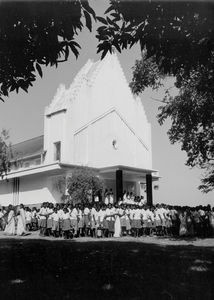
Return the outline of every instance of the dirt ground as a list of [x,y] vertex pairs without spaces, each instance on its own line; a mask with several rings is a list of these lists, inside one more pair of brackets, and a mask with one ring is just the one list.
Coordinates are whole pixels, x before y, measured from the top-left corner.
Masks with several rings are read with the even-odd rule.
[[0,233],[0,299],[103,299],[210,299],[214,299],[214,239],[198,240],[176,240],[152,238],[137,238],[99,239],[83,238],[68,240],[48,238],[40,238],[37,232],[22,238],[15,237],[9,238]]

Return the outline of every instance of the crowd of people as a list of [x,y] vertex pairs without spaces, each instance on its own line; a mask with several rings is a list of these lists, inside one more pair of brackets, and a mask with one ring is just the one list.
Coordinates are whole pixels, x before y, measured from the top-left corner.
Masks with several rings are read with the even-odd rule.
[[25,235],[35,230],[40,230],[40,236],[52,236],[56,238],[62,237],[68,239],[75,237],[89,236],[97,238],[104,237],[113,237],[130,236],[137,237],[144,236],[193,237],[214,237],[214,209],[210,205],[206,206],[189,207],[173,206],[162,204],[157,204],[153,206],[148,206],[142,197],[135,197],[132,193],[124,192],[123,198],[116,202],[114,200],[113,192],[106,192],[103,202],[95,198],[92,203],[65,204],[61,203],[56,204],[45,202],[38,208],[34,207],[30,209],[21,204],[17,208],[10,205],[7,208],[3,207],[0,210],[0,229],[7,235]]

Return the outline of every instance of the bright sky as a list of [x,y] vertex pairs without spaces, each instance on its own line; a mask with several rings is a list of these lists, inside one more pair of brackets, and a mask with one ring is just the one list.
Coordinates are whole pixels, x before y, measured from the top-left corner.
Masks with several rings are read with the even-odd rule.
[[[43,121],[44,109],[51,101],[60,83],[64,83],[68,87],[72,81],[75,75],[90,57],[97,61],[101,56],[96,54],[96,30],[92,34],[86,29],[79,35],[78,40],[82,48],[78,61],[71,53],[69,61],[60,65],[57,69],[53,68],[43,68],[43,79],[37,76],[37,80],[32,88],[30,88],[28,94],[20,90],[19,94],[12,93],[5,103],[0,103],[0,128],[10,129],[10,139],[12,143],[16,143],[43,134]],[[213,199],[214,193],[202,194],[197,188],[200,182],[201,171],[197,169],[192,170],[185,165],[186,156],[185,152],[182,152],[179,145],[171,145],[167,136],[167,130],[171,124],[168,120],[162,127],[158,123],[156,117],[160,103],[153,100],[151,98],[161,99],[163,94],[163,89],[155,93],[148,89],[141,97],[148,119],[152,126],[153,167],[159,171],[161,178],[159,184],[159,190],[154,191],[154,202],[183,205],[185,205],[214,204]],[[124,70],[128,82],[130,82],[132,75],[132,67],[136,59],[140,58],[140,48],[138,44],[133,49],[124,51],[122,54],[118,53],[118,57]],[[92,0],[91,3],[99,16],[106,8],[107,0]],[[168,80],[167,86],[172,86],[172,80]]]

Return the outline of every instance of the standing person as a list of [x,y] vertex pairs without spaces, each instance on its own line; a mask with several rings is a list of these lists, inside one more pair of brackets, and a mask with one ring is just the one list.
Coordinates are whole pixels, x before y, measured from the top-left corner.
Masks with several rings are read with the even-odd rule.
[[89,206],[86,202],[83,212],[83,218],[84,234],[86,236],[88,236],[90,231],[90,211]]
[[95,206],[93,206],[91,207],[90,218],[90,224],[92,237],[97,237],[98,219],[98,212]]
[[138,205],[134,206],[136,207],[134,212],[133,219],[134,236],[135,237],[139,237],[139,232],[142,227],[142,211],[139,207]]
[[33,207],[32,210],[31,215],[32,217],[31,222],[32,226],[32,230],[35,231],[38,229],[38,224],[37,211],[36,207]]
[[6,225],[4,232],[5,235],[15,235],[15,216],[14,209],[12,205],[9,205],[8,208],[7,222]]
[[6,224],[7,213],[4,206],[3,208],[2,206],[1,213],[2,211],[1,215],[2,213],[1,222],[1,228],[3,232],[5,230]]
[[63,220],[63,216],[64,212],[63,211],[63,206],[65,205],[61,204],[57,204],[57,209],[58,213],[57,211],[59,218],[59,236],[62,237],[63,235],[62,228]]
[[148,215],[147,206],[145,205],[144,204],[142,210],[141,208],[142,223],[142,235],[144,236],[148,234]]
[[179,217],[180,219],[180,225],[179,232],[179,236],[185,236],[187,235],[187,231],[186,212],[187,211],[183,210],[180,213]]
[[104,204],[100,209],[99,207],[98,214],[98,224],[97,233],[97,237],[104,237],[106,236],[106,232],[108,227],[106,217],[106,208]]
[[4,219],[4,214],[2,208],[0,210],[0,230],[5,230],[3,229]]
[[56,207],[53,209],[53,213],[48,217],[51,217],[52,221],[52,233],[54,237],[59,237],[59,216],[57,208]]
[[108,208],[106,211],[106,218],[108,226],[108,235],[109,237],[113,237],[114,231],[115,215],[115,207],[114,207],[110,204],[109,203]]
[[120,218],[121,232],[121,234],[122,236],[127,235],[127,229],[126,227],[127,223],[127,219],[126,221],[127,216],[125,212],[125,206],[126,205],[122,204],[120,206],[119,204],[120,210],[120,216],[121,214]]
[[53,223],[52,215],[54,211],[54,209],[53,211],[54,207],[53,203],[49,203],[47,209],[47,228],[46,232],[47,236],[51,236],[52,231],[52,227]]
[[31,230],[31,221],[32,217],[31,219],[32,215],[31,217],[31,211],[29,207],[27,207],[25,212],[26,216],[26,230],[29,231]]
[[192,236],[194,235],[194,227],[192,214],[190,210],[191,209],[187,209],[186,214],[186,221],[187,231],[187,235],[191,237]]
[[48,203],[44,202],[41,207],[39,212],[40,222],[39,221],[40,225],[40,236],[45,236],[47,224],[47,214],[48,216],[47,209],[47,204]]
[[108,189],[106,189],[104,195],[104,204],[107,205],[109,204],[109,194]]
[[64,239],[69,239],[71,237],[70,232],[71,228],[70,215],[68,209],[65,207],[63,210],[64,214],[63,212],[63,220],[62,227]]
[[20,236],[26,234],[26,213],[24,209],[24,205],[23,204],[19,204],[21,205],[17,208],[17,227],[16,234]]
[[77,236],[77,229],[78,225],[77,222],[78,212],[76,207],[70,206],[71,212],[70,212],[71,228],[74,236]]
[[78,223],[78,234],[79,236],[83,236],[83,228],[84,224],[83,215],[83,207],[80,203],[78,206],[77,212],[78,211],[77,217]]
[[125,216],[125,213],[124,208],[116,206],[115,207],[115,216],[114,231],[114,237],[121,237],[121,218]]
[[210,213],[209,218],[210,225],[211,229],[211,237],[214,237],[214,207],[213,207]]
[[112,189],[110,189],[109,196],[109,203],[113,205],[114,203],[114,195]]

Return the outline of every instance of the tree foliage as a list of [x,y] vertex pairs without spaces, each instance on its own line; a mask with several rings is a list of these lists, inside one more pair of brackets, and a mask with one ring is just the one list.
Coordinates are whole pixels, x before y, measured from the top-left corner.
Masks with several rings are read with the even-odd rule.
[[87,167],[79,167],[81,168],[77,168],[72,172],[72,176],[69,179],[67,184],[68,192],[71,197],[73,203],[85,203],[92,200],[95,195],[100,195],[102,192],[104,185],[104,181],[99,178],[93,170]]
[[1,1],[0,6],[0,98],[1,100],[11,92],[15,90],[18,92],[20,88],[27,92],[30,87],[36,79],[37,72],[42,78],[42,66],[57,66],[59,62],[67,61],[69,53],[73,53],[77,59],[79,53],[80,45],[74,40],[85,25],[91,32],[92,28],[92,19],[95,19],[95,13],[86,0],[71,0],[69,1],[48,1],[44,2],[38,1],[25,1],[21,2]]
[[163,100],[167,104],[160,107],[158,118],[161,125],[169,117],[173,123],[168,133],[171,143],[180,142],[182,150],[186,151],[188,157],[186,162],[187,166],[198,166],[206,171],[199,187],[202,191],[207,192],[214,189],[214,68],[214,4],[210,2],[158,2],[146,1],[133,3],[113,0],[110,6],[106,12],[107,16],[98,30],[97,38],[99,39],[98,51],[101,51],[103,56],[114,46],[119,52],[139,42],[143,55],[141,61],[137,61],[134,67],[133,78],[130,85],[134,93],[139,94],[148,86],[155,88],[160,84],[160,77],[164,75],[174,75],[176,80],[175,84],[179,91],[178,96],[172,97],[167,93]]
[[11,147],[9,141],[8,143],[9,138],[9,134],[7,130],[3,129],[0,135],[0,176],[3,178],[10,170],[10,165]]

